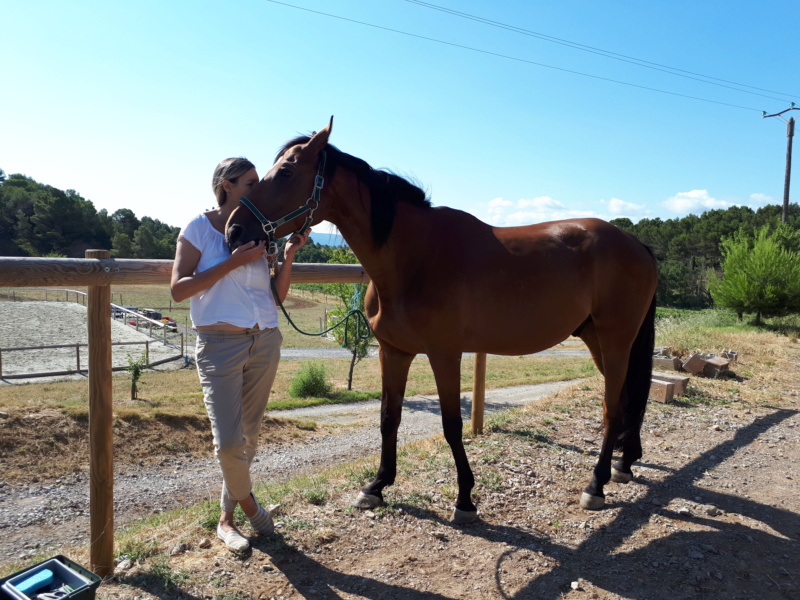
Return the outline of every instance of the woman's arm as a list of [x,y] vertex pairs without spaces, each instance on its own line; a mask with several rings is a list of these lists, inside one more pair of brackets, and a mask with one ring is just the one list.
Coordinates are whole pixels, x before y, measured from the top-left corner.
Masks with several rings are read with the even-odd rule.
[[287,296],[290,285],[293,260],[296,252],[306,244],[312,231],[308,228],[304,234],[293,234],[286,243],[284,250],[284,259],[281,265],[275,265],[276,270],[275,283],[280,302],[283,302]]
[[201,273],[195,272],[202,253],[183,237],[179,237],[171,277],[170,288],[173,301],[180,302],[210,287],[236,268],[263,258],[265,251],[265,242],[250,242],[234,250],[230,257],[221,263]]

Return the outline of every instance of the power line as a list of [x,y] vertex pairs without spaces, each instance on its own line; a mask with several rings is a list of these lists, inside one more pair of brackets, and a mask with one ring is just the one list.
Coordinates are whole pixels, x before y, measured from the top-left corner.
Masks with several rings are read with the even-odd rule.
[[523,63],[603,81],[683,98],[761,113],[763,110],[689,95],[632,83],[555,66],[495,52],[455,43],[378,25],[312,9],[295,5],[277,0],[265,0],[271,3],[335,19],[406,36],[487,55]]
[[785,99],[748,91],[740,88],[746,88],[781,95],[790,98],[797,98],[797,95],[790,94],[735,82],[690,71],[633,57],[559,38],[478,16],[451,9],[420,0],[404,0],[407,2],[462,18],[475,21],[499,28],[547,41],[616,60],[704,83],[784,102]]

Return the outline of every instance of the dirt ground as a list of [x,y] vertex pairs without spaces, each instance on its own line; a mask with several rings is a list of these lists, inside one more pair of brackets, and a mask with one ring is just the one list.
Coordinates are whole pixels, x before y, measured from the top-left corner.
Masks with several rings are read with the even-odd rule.
[[[244,555],[232,554],[195,515],[180,514],[140,532],[141,543],[159,552],[117,565],[117,574],[103,582],[96,594],[100,599],[295,600],[303,598],[356,600],[525,599],[679,600],[684,599],[778,600],[800,598],[800,360],[800,345],[784,339],[780,349],[752,360],[743,352],[733,378],[714,380],[693,377],[687,396],[669,404],[650,404],[643,429],[644,458],[634,466],[635,479],[627,485],[609,483],[605,508],[595,512],[582,511],[577,502],[595,463],[602,433],[601,380],[597,377],[519,411],[489,418],[484,435],[467,440],[467,452],[477,480],[473,494],[481,519],[472,525],[456,526],[449,521],[456,490],[452,456],[440,436],[404,447],[400,453],[398,481],[385,491],[387,506],[369,512],[350,508],[357,491],[377,464],[375,455],[326,472],[323,493],[303,498],[290,494],[276,516],[277,530],[273,536],[252,538],[252,550]],[[123,440],[131,462],[121,468],[132,470],[166,432],[140,430]],[[170,430],[172,444],[194,454],[209,446],[199,427]],[[81,564],[89,564],[86,547],[60,550]],[[304,432],[297,443],[312,444],[320,432]],[[86,439],[74,435],[75,452],[86,453]],[[12,455],[2,456],[4,468],[14,470]],[[345,444],[350,428],[339,430]]]
[[[482,520],[469,526],[453,526],[449,520],[454,498],[452,459],[440,438],[413,447],[401,456],[398,482],[386,491],[387,507],[361,513],[349,507],[357,488],[345,480],[331,486],[331,494],[319,504],[297,503],[278,516],[277,535],[253,539],[253,550],[243,557],[232,554],[207,530],[194,523],[177,523],[157,535],[162,548],[175,548],[167,564],[180,583],[159,583],[153,577],[153,564],[137,564],[102,585],[97,597],[108,598],[333,599],[583,599],[800,599],[800,507],[797,466],[800,455],[800,405],[793,389],[769,406],[753,406],[740,401],[697,403],[684,402],[651,406],[644,428],[645,455],[629,485],[608,484],[606,508],[593,513],[581,510],[576,502],[593,466],[600,441],[599,381],[559,394],[507,421],[495,419],[486,435],[471,439],[467,447],[477,482],[474,494]],[[700,396],[712,393],[700,380],[695,387]]]

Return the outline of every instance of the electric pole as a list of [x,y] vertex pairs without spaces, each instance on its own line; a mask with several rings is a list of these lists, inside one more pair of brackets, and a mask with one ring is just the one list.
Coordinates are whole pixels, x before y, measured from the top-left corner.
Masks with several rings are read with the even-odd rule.
[[794,117],[790,117],[787,121],[782,115],[787,112],[794,110],[800,110],[800,107],[796,107],[793,101],[789,108],[778,113],[767,115],[766,111],[762,111],[762,118],[774,117],[777,116],[787,123],[787,149],[785,175],[783,204],[781,221],[784,225],[788,220],[788,211],[791,174],[792,146],[794,133],[795,121]]

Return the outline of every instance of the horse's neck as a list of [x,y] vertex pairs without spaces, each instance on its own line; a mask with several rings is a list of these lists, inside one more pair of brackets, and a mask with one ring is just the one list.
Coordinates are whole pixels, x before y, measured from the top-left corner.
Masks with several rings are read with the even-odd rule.
[[413,272],[426,257],[428,247],[435,243],[432,233],[432,210],[416,207],[400,202],[397,206],[397,211],[391,232],[386,242],[379,247],[375,245],[371,233],[368,202],[363,203],[352,201],[345,210],[340,210],[333,221],[348,244],[378,289],[391,293],[390,288],[403,283],[405,273]]

